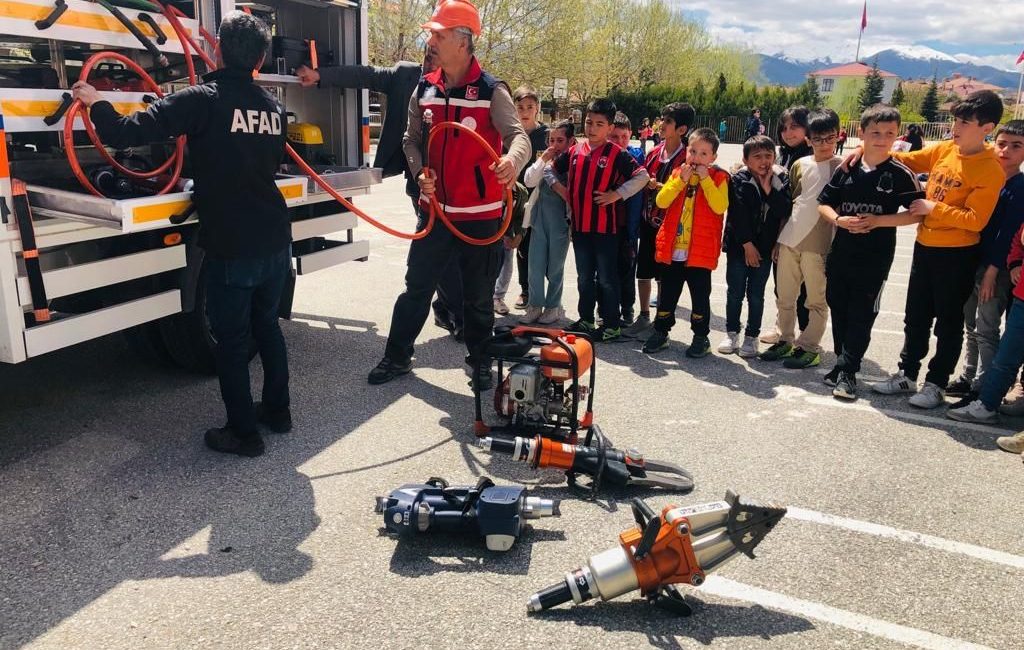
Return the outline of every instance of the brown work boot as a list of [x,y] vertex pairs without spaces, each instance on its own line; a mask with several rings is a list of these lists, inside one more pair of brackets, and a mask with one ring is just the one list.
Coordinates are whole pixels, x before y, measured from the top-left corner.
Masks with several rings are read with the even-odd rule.
[[1006,395],[1002,404],[998,407],[998,411],[1004,415],[1013,416],[1020,416],[1024,415],[1024,388],[1019,381],[1015,383],[1011,391]]
[[996,443],[999,448],[1010,453],[1019,454],[1024,454],[1024,432],[1021,432],[1014,435],[997,438]]

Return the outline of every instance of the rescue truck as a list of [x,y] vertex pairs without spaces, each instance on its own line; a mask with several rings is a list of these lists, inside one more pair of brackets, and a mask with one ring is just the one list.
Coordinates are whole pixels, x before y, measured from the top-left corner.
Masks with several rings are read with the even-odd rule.
[[[272,28],[272,48],[255,80],[277,95],[288,111],[288,141],[328,184],[346,197],[364,194],[381,181],[380,170],[368,167],[369,131],[368,93],[364,90],[302,89],[293,73],[299,65],[364,64],[367,60],[367,8],[363,2],[343,0],[261,0],[257,3],[219,0],[0,0],[0,218],[0,361],[12,364],[119,331],[136,351],[149,358],[203,373],[214,372],[213,339],[205,313],[204,252],[196,246],[198,216],[192,208],[187,154],[177,179],[173,172],[174,141],[123,151],[100,151],[90,140],[82,114],[67,127],[71,85],[79,79],[84,62],[100,51],[117,52],[142,67],[166,94],[190,83],[185,53],[197,46],[212,56],[217,25],[226,13],[237,8],[259,15]],[[289,314],[296,277],[369,256],[369,242],[356,238],[356,218],[289,161],[283,160],[277,184],[290,210],[293,240],[293,274],[282,300],[282,318]],[[157,95],[130,66],[113,60],[97,63],[87,79],[123,114],[142,109]],[[207,69],[198,57],[192,57],[197,75]],[[82,175],[98,190],[95,194],[83,187]]]

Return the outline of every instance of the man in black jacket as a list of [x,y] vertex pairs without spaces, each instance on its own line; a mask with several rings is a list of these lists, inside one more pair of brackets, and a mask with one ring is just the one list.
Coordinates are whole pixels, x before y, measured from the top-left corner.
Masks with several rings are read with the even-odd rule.
[[[74,96],[90,109],[90,116],[102,141],[113,147],[137,146],[186,134],[195,186],[193,197],[199,216],[198,244],[205,252],[207,312],[217,344],[215,353],[220,386],[227,413],[227,425],[206,431],[205,442],[213,450],[253,457],[262,454],[265,448],[256,422],[261,422],[274,432],[285,433],[291,428],[286,349],[278,321],[279,300],[291,271],[289,214],[274,178],[285,149],[284,108],[270,93],[253,83],[252,70],[260,67],[270,42],[268,26],[249,14],[233,10],[220,23],[219,69],[205,76],[204,83],[179,91],[151,104],[147,110],[123,117],[91,85],[80,81],[73,86]],[[248,367],[250,335],[257,341],[265,375],[262,404],[253,405]]]
[[[406,192],[413,204],[415,213],[419,214],[419,186],[407,170],[406,157],[402,148],[402,139],[408,123],[408,103],[422,75],[433,70],[435,65],[427,49],[423,65],[402,60],[390,68],[361,65],[347,65],[323,67],[315,70],[303,65],[295,71],[303,87],[329,87],[369,89],[386,95],[386,108],[373,166],[382,169],[384,178],[404,173],[406,177]],[[436,325],[449,331],[458,341],[463,339],[463,296],[461,278],[457,259],[453,258],[447,265],[437,284],[437,297],[432,304]],[[425,223],[421,217],[417,225]]]

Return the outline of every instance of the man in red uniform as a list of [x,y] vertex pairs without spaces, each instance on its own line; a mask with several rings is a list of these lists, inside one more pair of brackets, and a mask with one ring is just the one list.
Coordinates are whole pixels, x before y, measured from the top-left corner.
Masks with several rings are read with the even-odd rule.
[[[427,47],[438,67],[422,78],[410,101],[408,127],[402,142],[410,173],[417,178],[421,194],[421,224],[425,217],[430,197],[435,196],[447,215],[464,234],[479,239],[491,237],[499,230],[504,210],[505,189],[514,183],[520,170],[527,164],[531,150],[529,140],[521,125],[507,85],[482,70],[473,53],[473,38],[482,32],[476,6],[465,0],[441,0],[429,22],[421,26],[431,32]],[[504,255],[500,241],[488,246],[472,246],[461,241],[439,221],[426,237],[412,242],[407,263],[406,288],[396,301],[384,358],[368,375],[369,384],[382,384],[412,370],[413,345],[430,311],[430,299],[448,259],[457,256],[461,271],[464,297],[464,334],[476,386],[485,391],[491,384],[490,366],[480,344],[493,332],[492,290]],[[423,111],[431,110],[434,124],[452,120],[475,130],[497,151],[508,151],[497,164],[474,139],[451,129],[439,133],[427,154],[429,173],[422,173]]]

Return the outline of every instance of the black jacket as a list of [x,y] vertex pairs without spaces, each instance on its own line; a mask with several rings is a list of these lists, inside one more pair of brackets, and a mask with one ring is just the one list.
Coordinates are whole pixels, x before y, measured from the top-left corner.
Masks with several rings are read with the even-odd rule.
[[730,196],[722,248],[729,254],[743,254],[743,245],[748,242],[753,242],[763,259],[769,259],[773,248],[777,241],[782,223],[790,216],[792,207],[788,179],[784,173],[773,175],[772,192],[766,198],[759,183],[750,171],[745,168],[733,175],[730,185]]
[[91,106],[90,114],[101,140],[110,146],[122,148],[155,142],[187,134],[189,159],[194,184],[194,199],[200,219],[199,246],[221,258],[250,258],[266,256],[282,250],[291,240],[289,217],[284,199],[275,183],[275,176],[284,154],[286,121],[283,107],[269,92],[253,83],[251,72],[222,69],[206,75],[203,83],[172,94],[153,103],[147,110],[123,117],[105,100]]
[[382,168],[385,178],[406,172],[406,162],[402,147],[402,138],[406,130],[408,118],[408,104],[422,74],[422,65],[403,61],[390,68],[358,65],[349,65],[319,68],[320,85],[347,88],[369,89],[386,94],[386,108],[375,159],[372,166]]

